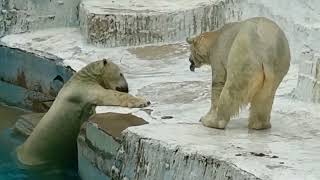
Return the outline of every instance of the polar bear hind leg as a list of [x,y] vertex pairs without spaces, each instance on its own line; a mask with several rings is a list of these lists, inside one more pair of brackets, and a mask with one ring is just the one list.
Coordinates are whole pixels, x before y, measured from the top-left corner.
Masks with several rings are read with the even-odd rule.
[[275,92],[273,85],[274,87],[274,82],[270,81],[265,81],[263,88],[262,87],[253,98],[251,102],[250,110],[249,121],[248,127],[251,129],[257,129],[255,130],[266,129],[271,128],[270,117],[270,115],[274,98]]
[[284,76],[284,73],[274,73],[274,71],[267,65],[265,65],[263,71],[264,69],[264,80],[262,88],[259,90],[257,92],[253,97],[251,101],[250,109],[249,122],[248,126],[250,129],[254,129],[258,130],[271,128],[270,117],[271,112],[274,99],[276,91],[278,87]]

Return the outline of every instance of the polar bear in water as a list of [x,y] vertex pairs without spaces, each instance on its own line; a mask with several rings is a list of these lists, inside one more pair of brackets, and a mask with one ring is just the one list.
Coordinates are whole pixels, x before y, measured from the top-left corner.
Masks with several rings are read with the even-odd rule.
[[67,158],[71,156],[75,149],[76,145],[76,139],[80,129],[81,124],[88,119],[93,112],[95,106],[118,106],[134,108],[135,107],[145,107],[151,103],[142,97],[134,97],[128,93],[128,86],[125,78],[117,65],[108,60],[104,59],[89,64],[74,75],[62,88],[56,98],[52,106],[40,121],[32,133],[24,143],[17,148],[17,154],[19,161],[26,165],[39,165]]

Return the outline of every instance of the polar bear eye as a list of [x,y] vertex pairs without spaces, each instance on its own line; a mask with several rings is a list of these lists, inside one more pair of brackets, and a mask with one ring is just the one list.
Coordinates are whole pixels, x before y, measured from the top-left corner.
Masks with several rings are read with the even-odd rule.
[[120,76],[123,77],[123,74],[121,73],[120,72]]

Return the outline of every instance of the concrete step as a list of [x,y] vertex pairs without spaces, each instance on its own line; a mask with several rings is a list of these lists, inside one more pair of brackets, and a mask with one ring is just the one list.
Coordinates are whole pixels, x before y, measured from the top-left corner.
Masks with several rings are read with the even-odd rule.
[[107,47],[128,46],[164,42],[173,42],[183,40],[192,35],[198,34],[202,32],[215,29],[225,23],[226,20],[225,13],[229,5],[233,4],[232,0],[217,1],[205,0],[192,1],[186,0],[174,0],[176,1],[166,0],[161,1],[153,0],[124,0],[116,1],[94,0],[83,0],[80,5],[80,10],[79,14],[81,31],[88,42],[97,45]]
[[0,3],[0,37],[7,34],[16,33],[26,32],[40,29],[56,27],[71,26],[76,26],[79,24],[78,17],[78,7],[81,0],[71,0],[67,1],[59,0],[55,1],[47,0],[29,0],[25,1],[15,0],[2,0]]
[[23,115],[19,117],[13,128],[14,130],[20,134],[21,134],[26,137],[27,137],[31,134],[33,130],[44,115],[46,113],[31,113],[29,114]]
[[0,61],[0,100],[12,105],[37,112],[44,112],[48,110],[47,104],[54,99],[65,82],[73,75],[73,71],[61,65],[61,61],[56,56],[52,58],[51,56],[44,57],[30,51],[14,48],[16,47],[10,46],[0,45],[0,52],[1,56]]
[[295,96],[306,101],[311,101],[320,103],[320,56],[319,52],[315,53],[314,51],[310,49],[306,51],[303,55],[306,60],[304,62],[300,63],[299,70],[298,82],[297,87],[295,91]]
[[83,125],[80,133],[77,140],[78,148],[78,164],[80,176],[84,179],[90,179],[95,178],[96,180],[101,179],[108,179],[117,172],[113,172],[115,159],[122,139],[121,132],[129,127],[142,125],[148,123],[140,118],[131,114],[107,113],[93,115],[88,122]]
[[286,114],[279,114],[273,113],[273,129],[265,131],[248,131],[246,127],[246,119],[241,119],[236,121],[232,121],[227,130],[217,130],[204,127],[198,124],[166,124],[156,125],[152,124],[136,127],[132,127],[125,131],[125,137],[119,152],[117,160],[123,163],[115,168],[119,174],[120,180],[121,178],[145,180],[152,179],[158,180],[162,179],[171,180],[189,180],[236,179],[240,180],[255,179],[272,179],[277,180],[300,179],[307,179],[314,180],[320,178],[320,167],[318,166],[320,159],[320,149],[318,145],[319,137],[319,130],[315,128],[315,124],[320,125],[319,119],[302,119],[298,121],[295,117],[290,117]]

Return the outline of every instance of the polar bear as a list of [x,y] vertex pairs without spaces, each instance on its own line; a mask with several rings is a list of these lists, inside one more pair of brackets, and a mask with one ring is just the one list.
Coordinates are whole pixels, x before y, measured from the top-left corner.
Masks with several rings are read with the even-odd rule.
[[271,127],[270,119],[270,115],[276,90],[284,77],[287,73],[290,65],[290,51],[287,38],[284,33],[277,24],[267,18],[259,17],[255,17],[240,22],[228,23],[216,31],[203,33],[193,38],[187,38],[187,42],[191,45],[191,54],[189,60],[191,64],[190,69],[191,71],[205,64],[211,65],[212,73],[212,90],[211,107],[208,113],[200,120],[204,126],[221,129],[225,128],[231,117],[238,114],[240,108],[250,103],[250,111],[248,127],[252,129],[266,129]]
[[40,121],[26,141],[22,145],[17,148],[17,156],[20,162],[26,165],[39,165],[58,160],[63,160],[73,155],[76,147],[76,139],[82,123],[87,120],[92,113],[95,106],[118,106],[134,108],[135,107],[145,107],[151,103],[142,97],[134,97],[128,93],[128,86],[125,78],[117,65],[108,60],[104,59],[89,64],[74,75],[63,87],[58,94],[52,106]]

